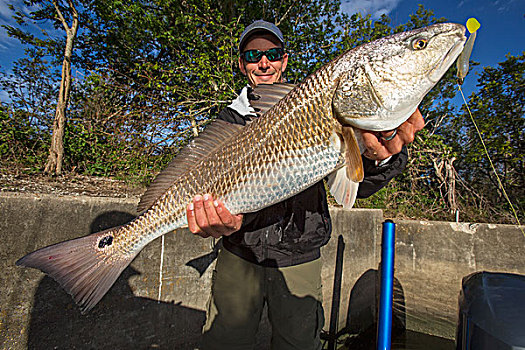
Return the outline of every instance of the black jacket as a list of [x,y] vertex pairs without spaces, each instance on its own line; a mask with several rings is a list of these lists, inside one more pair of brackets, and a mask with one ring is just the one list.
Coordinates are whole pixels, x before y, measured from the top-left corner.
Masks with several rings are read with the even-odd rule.
[[[223,237],[223,245],[225,249],[249,261],[263,266],[278,267],[292,266],[314,260],[320,257],[320,248],[327,243],[330,237],[332,227],[329,214],[324,183],[321,181],[304,191],[288,199],[254,213],[245,213],[241,229],[229,236]],[[363,157],[365,177],[358,190],[358,198],[368,197],[383,187],[395,176],[402,172],[406,165],[407,159],[406,148],[401,153],[394,156],[385,166],[377,167],[373,161]],[[250,120],[250,116],[243,116],[236,111],[228,107],[219,113],[218,118],[231,123],[245,125]]]

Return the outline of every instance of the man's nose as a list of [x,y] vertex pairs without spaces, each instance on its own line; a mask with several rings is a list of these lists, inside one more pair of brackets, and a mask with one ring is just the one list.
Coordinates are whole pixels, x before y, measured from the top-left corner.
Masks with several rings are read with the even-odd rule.
[[259,68],[262,69],[266,69],[270,67],[270,62],[266,56],[267,55],[263,55],[259,62]]

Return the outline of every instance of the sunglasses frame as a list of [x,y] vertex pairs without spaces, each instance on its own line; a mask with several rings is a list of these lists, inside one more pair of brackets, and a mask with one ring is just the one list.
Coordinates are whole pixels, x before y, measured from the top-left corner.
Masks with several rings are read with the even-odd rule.
[[[241,54],[244,60],[249,63],[255,63],[259,62],[262,58],[264,56],[266,56],[268,60],[274,62],[274,61],[278,61],[282,59],[284,55],[284,49],[279,47],[275,48],[273,48],[265,51],[257,50],[247,50],[243,52]],[[255,51],[256,52],[254,57],[257,60],[249,59],[248,54],[250,54]],[[272,59],[270,57],[274,56],[273,55],[273,51],[274,52],[279,56]]]

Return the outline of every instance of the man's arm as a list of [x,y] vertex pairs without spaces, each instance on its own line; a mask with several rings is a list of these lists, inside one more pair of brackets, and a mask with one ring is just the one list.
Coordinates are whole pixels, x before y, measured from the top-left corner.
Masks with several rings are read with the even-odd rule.
[[[407,121],[398,127],[395,136],[392,140],[386,141],[380,138],[377,133],[363,130],[361,132],[366,149],[364,153],[363,162],[365,176],[358,189],[357,198],[366,198],[374,194],[386,185],[393,178],[401,173],[406,166],[408,158],[406,145],[413,142],[416,133],[424,128],[424,120],[419,110],[416,110]],[[393,132],[384,132],[381,136],[386,137],[390,136]]]

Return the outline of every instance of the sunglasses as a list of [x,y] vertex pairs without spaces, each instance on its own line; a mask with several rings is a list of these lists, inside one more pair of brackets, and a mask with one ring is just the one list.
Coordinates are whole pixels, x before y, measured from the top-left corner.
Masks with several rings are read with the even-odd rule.
[[261,60],[263,56],[266,56],[269,61],[274,61],[281,60],[284,54],[283,48],[273,48],[266,51],[252,50],[247,50],[241,54],[245,61],[249,63],[256,63]]

